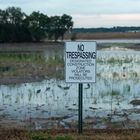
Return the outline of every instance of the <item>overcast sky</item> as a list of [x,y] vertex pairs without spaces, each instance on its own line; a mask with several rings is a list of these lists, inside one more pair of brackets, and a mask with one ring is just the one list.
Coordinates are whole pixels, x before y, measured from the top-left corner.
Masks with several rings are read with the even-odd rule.
[[44,13],[48,15],[48,16],[55,15],[69,14],[73,17],[74,25],[74,27],[103,27],[124,26],[140,26],[140,0],[0,0],[0,9],[4,9],[10,6],[14,6],[19,7],[26,13],[29,14],[33,11],[39,11]]

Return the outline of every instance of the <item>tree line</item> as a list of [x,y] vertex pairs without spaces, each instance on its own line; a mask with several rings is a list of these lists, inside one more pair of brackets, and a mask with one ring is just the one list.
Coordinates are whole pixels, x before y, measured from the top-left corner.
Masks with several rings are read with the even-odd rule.
[[66,14],[64,14],[61,16],[50,16],[50,17],[38,11],[34,11],[29,15],[28,15],[23,12],[22,12],[21,8],[17,7],[8,7],[7,9],[3,10],[0,9],[0,42],[25,42],[36,41],[40,41],[44,39],[54,40],[57,41],[60,37],[63,41],[64,35],[66,32],[70,32],[72,30],[73,24],[72,17]]

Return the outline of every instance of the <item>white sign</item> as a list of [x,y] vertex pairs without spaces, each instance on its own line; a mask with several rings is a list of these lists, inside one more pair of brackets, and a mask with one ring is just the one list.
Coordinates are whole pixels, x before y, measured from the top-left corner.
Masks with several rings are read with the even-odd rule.
[[79,41],[75,41],[77,42],[66,42],[65,45],[65,78],[66,82],[71,83],[95,83],[96,77],[96,42],[85,41],[81,42]]

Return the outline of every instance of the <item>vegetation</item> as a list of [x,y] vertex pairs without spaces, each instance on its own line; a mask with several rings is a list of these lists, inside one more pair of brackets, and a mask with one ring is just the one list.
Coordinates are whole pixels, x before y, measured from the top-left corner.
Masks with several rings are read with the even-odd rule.
[[22,78],[33,79],[33,82],[37,78],[38,80],[45,79],[46,76],[50,78],[54,77],[58,79],[64,79],[64,59],[60,57],[57,54],[53,57],[48,57],[50,58],[46,59],[42,52],[17,52],[11,53],[5,52],[7,53],[1,53],[0,58],[0,78],[2,79],[11,78],[15,78],[19,79]]
[[28,77],[41,76],[45,76],[45,74],[47,67],[45,67],[46,61],[45,63],[45,59],[42,54],[38,53],[16,53],[18,54],[12,53],[1,53],[0,58],[0,78],[5,78],[22,77]]
[[97,59],[97,63],[102,63],[100,64],[107,63],[112,65],[117,64],[121,64],[122,65],[124,63],[130,63],[134,60],[131,58],[126,57],[125,59],[122,59],[111,57],[105,60],[102,58],[101,59],[99,58]]
[[73,140],[75,139],[71,137],[73,136],[67,135],[60,135],[52,136],[48,134],[46,133],[48,132],[43,132],[45,133],[38,131],[36,132],[32,131],[30,132],[29,132],[27,136],[29,136],[31,140]]
[[[36,131],[30,132],[23,130],[0,130],[0,135],[2,140],[139,140],[140,138],[140,130],[138,129],[108,129],[104,130],[98,129],[100,130],[84,130],[84,133],[81,135],[79,135],[75,132],[71,132],[71,134],[69,129],[67,132],[66,132],[63,130],[62,129],[60,134],[60,132],[55,130],[50,130],[53,132],[48,133],[47,129],[45,132],[45,130],[41,132],[42,131]],[[67,134],[63,134],[66,133],[68,133]]]
[[47,61],[47,64],[50,65],[64,65],[64,58],[59,56],[59,55],[56,54],[54,58],[53,57],[49,57]]
[[40,63],[45,64],[45,60],[44,56],[40,53],[16,53],[18,54],[12,53],[1,53],[0,56],[0,64],[5,64],[6,66],[6,62],[12,62],[10,63],[14,62],[17,63],[15,62],[20,62],[24,63],[25,62],[29,62]]
[[29,133],[29,135],[30,136],[32,140],[46,140],[46,136],[47,137],[44,133],[40,132],[33,132]]
[[27,15],[19,8],[14,7],[10,7],[5,10],[0,10],[0,42],[23,42],[36,41],[40,41],[47,38],[50,39],[57,41],[61,36],[62,40],[64,38],[64,34],[72,30],[73,24],[72,17],[68,15],[64,14],[61,16],[55,16],[49,17],[45,14],[38,12],[33,11],[30,15]]
[[[74,29],[73,29],[71,34],[66,34],[65,38],[67,39],[71,39],[71,36],[73,36],[72,34],[76,33],[76,39],[90,40],[97,39],[139,39],[140,37],[140,32],[96,32],[98,33],[94,32],[74,32]],[[131,47],[132,49],[132,46]]]

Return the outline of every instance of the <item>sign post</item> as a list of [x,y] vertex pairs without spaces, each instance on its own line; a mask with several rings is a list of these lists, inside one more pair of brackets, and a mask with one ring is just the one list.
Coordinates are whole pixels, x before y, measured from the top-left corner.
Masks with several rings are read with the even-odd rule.
[[65,81],[68,83],[79,83],[79,101],[78,108],[79,106],[78,117],[78,132],[81,133],[83,132],[83,83],[95,83],[96,79],[96,42],[90,41],[70,41],[65,43]]
[[79,134],[83,132],[83,84],[81,83],[79,83],[79,97],[78,101],[79,99],[78,108],[78,130]]

